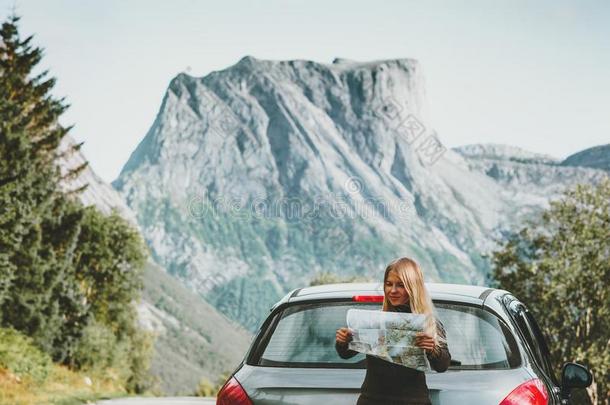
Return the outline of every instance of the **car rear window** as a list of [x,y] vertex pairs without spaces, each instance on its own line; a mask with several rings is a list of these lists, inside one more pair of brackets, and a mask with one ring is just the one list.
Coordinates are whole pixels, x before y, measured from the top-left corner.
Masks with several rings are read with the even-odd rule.
[[[258,355],[254,357],[254,364],[262,366],[291,367],[364,368],[365,355],[360,353],[348,359],[341,359],[335,349],[335,333],[338,328],[345,326],[347,309],[354,308],[380,310],[380,304],[343,302],[303,304],[289,306],[277,315],[275,320],[269,324],[269,329],[259,335],[259,343]],[[504,369],[520,366],[520,357],[515,340],[508,328],[494,315],[480,308],[464,305],[441,303],[435,303],[438,315],[446,330],[447,342],[452,359],[450,369],[466,370],[471,369]]]

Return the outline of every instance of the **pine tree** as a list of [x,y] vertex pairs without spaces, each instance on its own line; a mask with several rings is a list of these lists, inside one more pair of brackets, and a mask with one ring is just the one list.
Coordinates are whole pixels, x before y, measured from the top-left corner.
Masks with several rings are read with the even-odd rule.
[[0,192],[0,246],[2,253],[0,259],[2,282],[0,289],[0,319],[3,325],[11,326],[33,337],[36,343],[51,353],[65,321],[65,314],[57,295],[61,285],[66,282],[65,273],[70,266],[70,246],[76,243],[79,227],[78,209],[68,207],[68,201],[59,191],[59,170],[55,163],[59,143],[69,130],[58,123],[58,119],[68,106],[49,95],[56,81],[46,78],[47,72],[36,75],[32,73],[42,57],[42,50],[31,45],[32,36],[21,41],[17,28],[18,17],[13,16],[3,24],[0,30]]

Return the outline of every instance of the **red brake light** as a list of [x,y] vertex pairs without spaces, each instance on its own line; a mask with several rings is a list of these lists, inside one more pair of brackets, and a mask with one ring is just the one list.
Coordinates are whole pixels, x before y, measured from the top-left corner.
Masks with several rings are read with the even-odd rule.
[[513,390],[499,405],[547,405],[548,401],[548,394],[543,382],[539,379],[532,379],[520,385]]
[[231,377],[224,385],[219,392],[217,396],[216,405],[254,405],[250,399],[243,388],[235,378]]
[[384,295],[356,295],[352,297],[352,300],[356,302],[375,302],[382,303],[384,299]]

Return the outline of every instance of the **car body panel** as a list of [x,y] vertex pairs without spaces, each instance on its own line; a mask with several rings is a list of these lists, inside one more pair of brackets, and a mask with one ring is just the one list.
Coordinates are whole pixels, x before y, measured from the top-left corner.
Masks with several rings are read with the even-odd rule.
[[[245,365],[234,375],[256,405],[281,404],[355,404],[360,393],[360,389],[366,373],[366,369],[328,369],[264,367]],[[532,378],[531,374],[522,368],[507,370],[484,370],[450,371],[443,373],[428,372],[426,376],[432,404],[457,404],[482,405],[497,404],[510,393],[514,387]]]

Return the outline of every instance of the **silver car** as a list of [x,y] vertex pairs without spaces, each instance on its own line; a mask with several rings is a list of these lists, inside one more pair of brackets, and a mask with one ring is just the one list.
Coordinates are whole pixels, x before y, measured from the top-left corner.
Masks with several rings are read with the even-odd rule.
[[[561,374],[561,382],[557,379],[544,338],[535,320],[524,304],[507,291],[483,287],[452,284],[426,283],[446,332],[448,345],[452,360],[449,369],[445,373],[428,372],[426,378],[432,403],[436,405],[456,404],[481,405],[511,405],[566,404],[572,388],[584,388],[591,384],[592,376],[586,368],[574,363],[564,364]],[[349,359],[341,359],[335,349],[335,331],[346,324],[346,313],[349,308],[380,309],[383,298],[383,287],[381,283],[343,283],[302,288],[293,290],[271,308],[270,314],[261,326],[242,362],[217,395],[217,404],[246,405],[296,404],[335,405],[356,403],[365,374],[365,354],[359,354]]]

